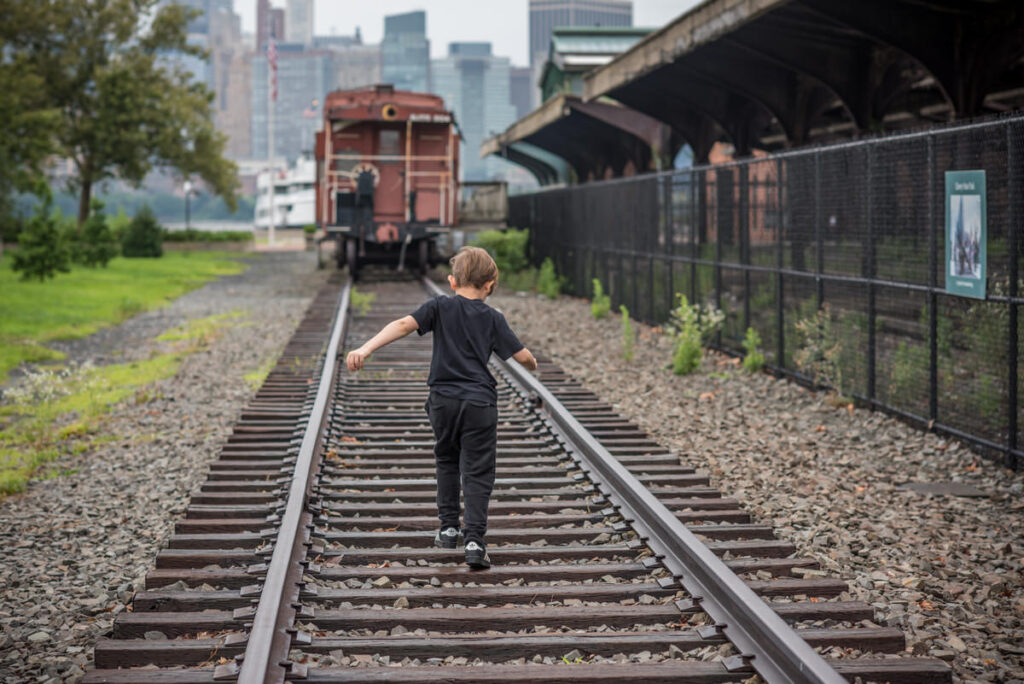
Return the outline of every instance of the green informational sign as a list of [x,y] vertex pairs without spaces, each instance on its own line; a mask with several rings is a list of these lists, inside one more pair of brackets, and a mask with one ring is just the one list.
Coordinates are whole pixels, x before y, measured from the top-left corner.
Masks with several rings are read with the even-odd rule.
[[983,299],[986,295],[987,243],[986,184],[984,170],[969,171],[946,171],[945,176],[946,247],[945,254],[945,275],[946,291],[952,294]]

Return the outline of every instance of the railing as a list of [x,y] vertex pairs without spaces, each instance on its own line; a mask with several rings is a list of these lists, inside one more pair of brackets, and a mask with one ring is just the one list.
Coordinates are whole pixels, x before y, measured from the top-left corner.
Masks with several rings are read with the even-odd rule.
[[[510,225],[530,228],[533,260],[553,259],[559,272],[569,277],[572,294],[590,297],[592,278],[599,278],[617,306],[624,303],[635,318],[654,324],[666,322],[677,292],[724,310],[726,322],[714,345],[737,354],[748,326],[760,332],[771,369],[809,382],[793,355],[805,345],[795,325],[828,304],[841,393],[1003,455],[1011,468],[1024,456],[1024,419],[1021,406],[1024,324],[1019,315],[1024,267],[1024,117],[1019,116],[763,156],[725,164],[594,183],[510,197]],[[944,171],[985,169],[987,180],[987,296],[983,301],[946,293],[946,209]]]

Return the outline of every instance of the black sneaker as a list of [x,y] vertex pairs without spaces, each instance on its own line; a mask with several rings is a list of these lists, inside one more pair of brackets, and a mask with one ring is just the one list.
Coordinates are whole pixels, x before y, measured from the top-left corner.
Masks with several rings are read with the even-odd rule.
[[490,568],[491,564],[488,556],[484,547],[474,541],[471,541],[466,544],[465,549],[466,564],[475,569],[485,569]]
[[459,533],[458,529],[453,527],[448,527],[437,532],[434,542],[437,547],[449,549],[455,549],[457,545]]

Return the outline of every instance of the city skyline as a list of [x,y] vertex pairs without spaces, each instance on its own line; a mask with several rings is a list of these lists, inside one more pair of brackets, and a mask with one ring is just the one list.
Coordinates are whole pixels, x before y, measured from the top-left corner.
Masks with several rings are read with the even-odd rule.
[[[447,56],[449,43],[472,42],[491,42],[495,56],[509,57],[515,67],[529,64],[528,46],[528,0],[515,0],[499,3],[483,3],[466,0],[380,0],[374,3],[353,3],[336,0],[314,0],[314,34],[319,35],[351,35],[359,27],[364,43],[379,43],[383,40],[384,16],[420,10],[427,11],[427,36],[430,42],[430,58],[443,58]],[[633,0],[633,26],[661,27],[698,4],[701,0]],[[241,15],[243,32],[255,33],[255,0],[235,0],[235,12]],[[286,7],[285,0],[272,0],[273,8]]]

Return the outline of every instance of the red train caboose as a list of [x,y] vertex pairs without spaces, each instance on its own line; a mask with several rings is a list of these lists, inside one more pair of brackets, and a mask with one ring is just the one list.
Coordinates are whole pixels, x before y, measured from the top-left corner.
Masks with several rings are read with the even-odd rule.
[[316,186],[316,212],[318,225],[336,240],[338,266],[347,264],[354,277],[363,263],[396,263],[400,269],[411,259],[425,272],[431,260],[433,238],[455,226],[457,209],[459,137],[453,115],[445,109],[441,96],[396,90],[390,85],[378,85],[359,89],[328,93],[324,106],[324,127],[316,136],[317,181]]

